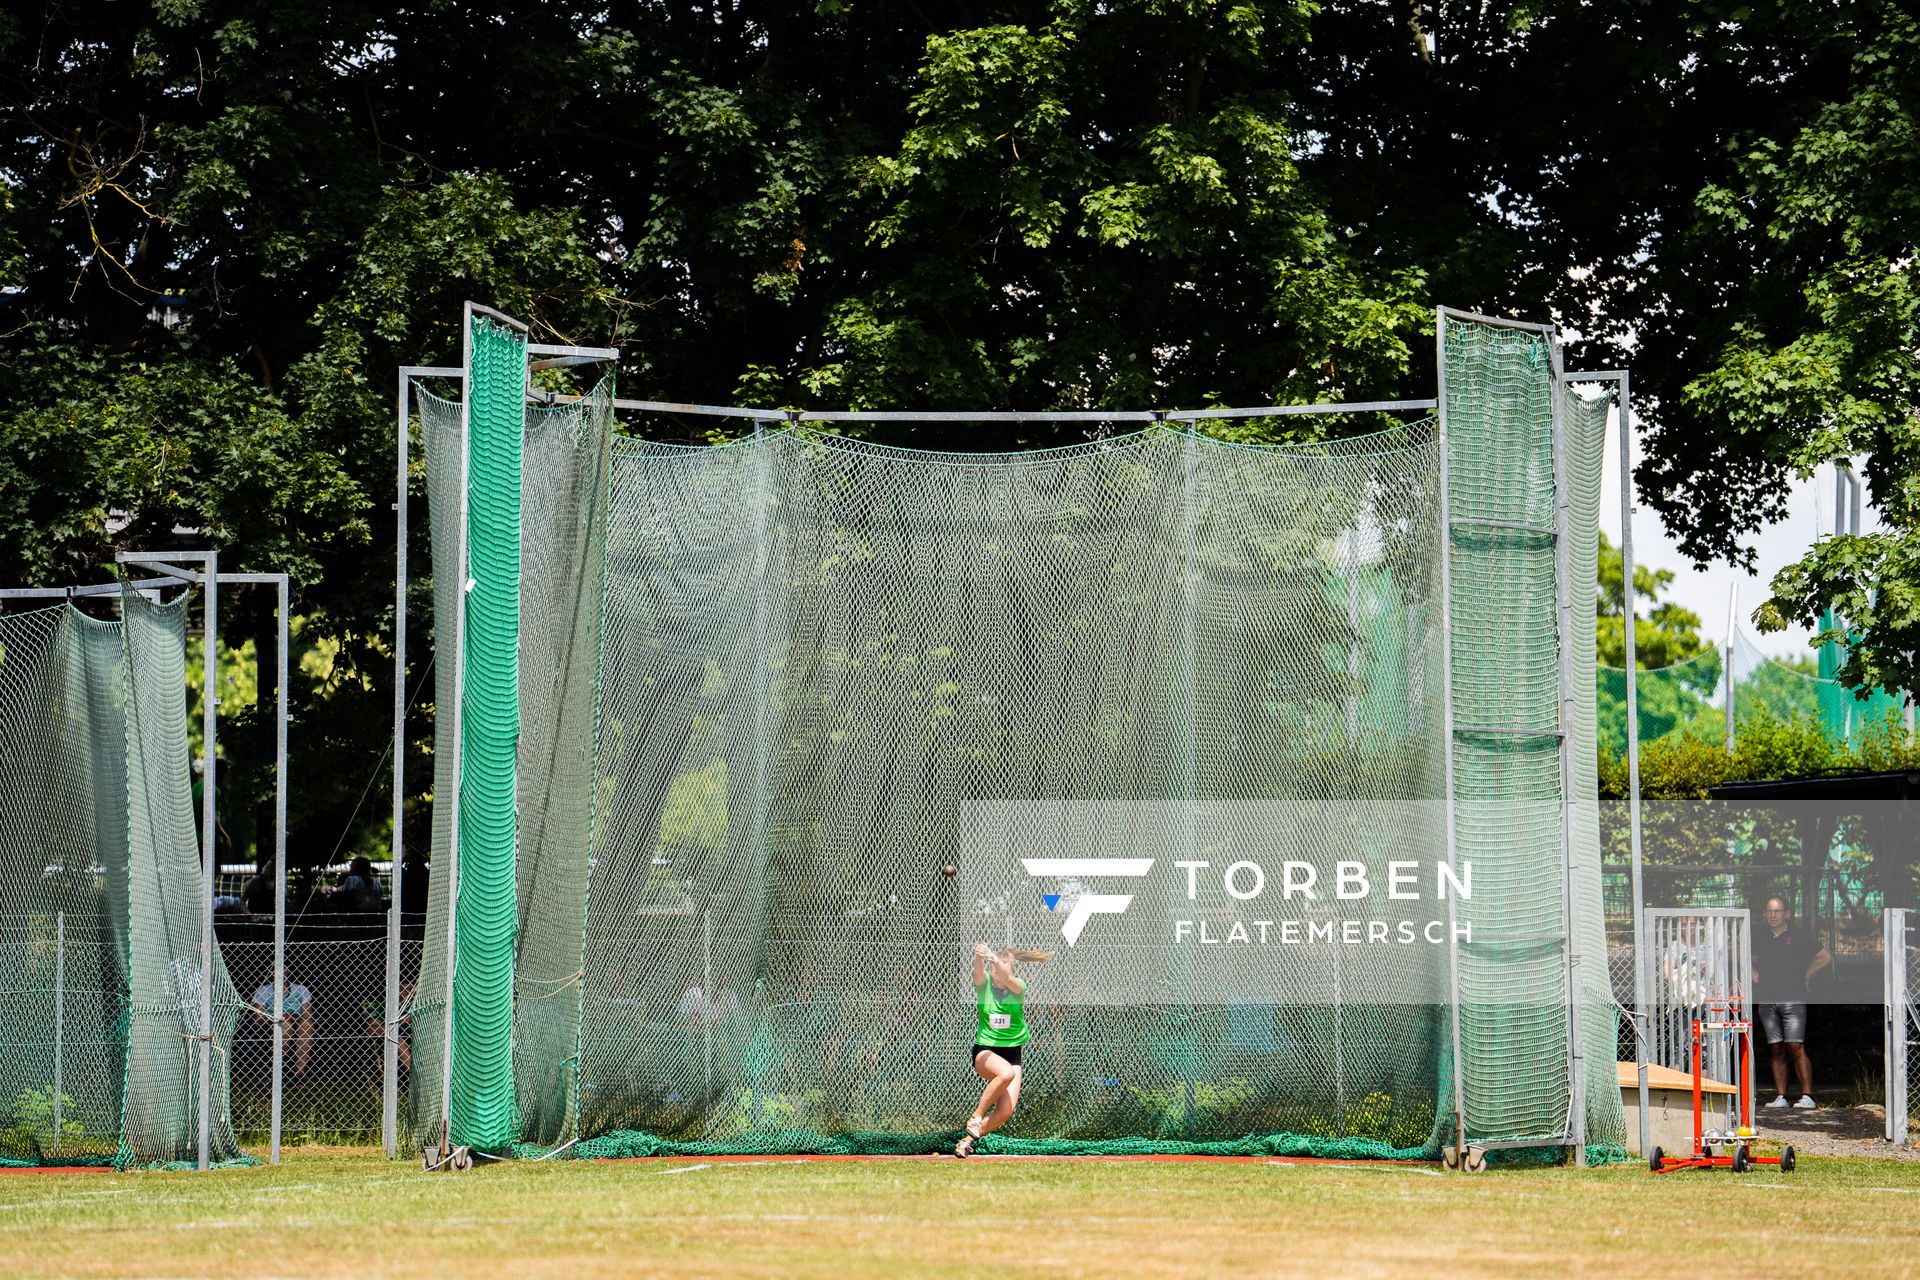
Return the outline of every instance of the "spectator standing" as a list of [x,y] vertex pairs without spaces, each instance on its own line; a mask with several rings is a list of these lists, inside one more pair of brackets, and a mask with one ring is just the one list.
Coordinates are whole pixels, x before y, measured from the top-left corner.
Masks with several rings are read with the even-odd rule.
[[243,909],[249,914],[262,916],[273,915],[275,906],[275,875],[272,866],[263,866],[248,881],[242,890],[241,899]]
[[[1805,1046],[1808,1017],[1806,997],[1810,978],[1831,964],[1831,956],[1816,934],[1795,924],[1783,897],[1771,896],[1765,902],[1765,925],[1753,938],[1753,963],[1757,1017],[1768,1038],[1776,1097],[1765,1106],[1769,1109],[1814,1109],[1816,1105],[1811,1095],[1811,1065]],[[1788,1102],[1789,1063],[1800,1087],[1798,1101]]]

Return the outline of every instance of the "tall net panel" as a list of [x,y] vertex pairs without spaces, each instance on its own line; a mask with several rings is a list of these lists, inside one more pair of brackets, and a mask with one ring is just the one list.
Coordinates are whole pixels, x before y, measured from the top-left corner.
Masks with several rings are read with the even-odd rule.
[[238,1156],[228,1120],[225,1063],[240,1002],[216,953],[210,973],[203,969],[200,861],[188,768],[184,659],[185,598],[161,605],[128,592],[119,622],[95,621],[70,605],[0,618],[0,891],[7,905],[0,922],[0,1109],[0,1158],[11,1162],[151,1164],[193,1159],[197,1152],[201,983],[212,982],[214,1078],[210,1154],[216,1160]]
[[[1405,660],[1370,700],[1355,677],[1378,629],[1401,651],[1406,633],[1379,613],[1433,608],[1432,439],[1425,432],[1309,454],[1241,450],[1164,432],[1042,454],[957,458],[790,436],[716,452],[622,444],[615,454],[602,760],[617,793],[588,911],[581,1127],[772,1149],[848,1134],[887,1134],[929,1145],[969,1111],[978,1083],[966,1067],[974,1027],[964,962],[976,940],[1062,951],[1032,982],[1036,1061],[1025,1077],[1017,1134],[1033,1138],[1218,1140],[1272,1132],[1368,1138],[1418,1150],[1432,1135],[1435,1046],[1431,1000],[1402,956],[1340,957],[1336,946],[1245,948],[1242,955],[1169,945],[1177,919],[1207,920],[1222,937],[1263,914],[1231,899],[1217,873],[1238,857],[1313,862],[1415,856],[1424,840],[1416,797],[1436,791],[1438,716],[1408,725]],[[1212,863],[1190,902],[1179,881],[1065,949],[1041,894],[1076,888],[1028,876],[1024,858],[1171,858]]]
[[[1549,1145],[1557,1135],[1583,1130],[1597,1146],[1624,1135],[1617,1094],[1600,1083],[1610,1078],[1616,1010],[1607,991],[1599,896],[1597,786],[1583,761],[1594,757],[1591,669],[1578,657],[1586,632],[1572,632],[1571,600],[1592,600],[1596,560],[1600,450],[1604,442],[1604,411],[1555,386],[1554,353],[1546,334],[1443,317],[1448,446],[1452,634],[1453,822],[1458,859],[1472,862],[1477,883],[1459,915],[1474,930],[1461,948],[1458,974],[1463,1125],[1467,1139],[1492,1145]],[[1582,636],[1564,654],[1562,636]]]
[[[512,1055],[516,1122],[528,1141],[558,1143],[575,1133],[581,970],[590,858],[582,855],[596,839],[594,757],[603,610],[608,447],[612,415],[610,388],[576,405],[526,408],[523,425],[521,611],[518,664],[520,730],[515,774],[517,834],[514,887]],[[412,1003],[413,1024],[408,1123],[416,1138],[437,1143],[442,1133],[450,875],[431,876],[425,944]],[[422,390],[417,393],[427,466],[431,545],[443,555],[458,545],[462,404]],[[461,575],[442,571],[434,576],[434,603],[443,642],[450,643]],[[433,809],[435,866],[447,867],[453,812],[450,803]],[[455,758],[450,748],[435,754],[434,795],[454,794]],[[457,663],[436,664],[436,704],[454,706]]]
[[[1432,1156],[1453,1132],[1449,912],[1440,876],[1447,811],[1439,445],[1431,423],[1314,448],[1250,449],[1164,429],[1019,455],[926,453],[791,431],[708,449],[608,438],[605,394],[564,411],[529,410],[522,421],[517,906],[511,1054],[519,1135],[542,1148],[577,1137],[576,1153],[930,1151],[950,1146],[978,1094],[969,957],[976,942],[1057,952],[1027,973],[1030,1044],[1018,1112],[987,1151],[1229,1150]],[[1565,1141],[1575,1077],[1570,884],[1597,868],[1591,855],[1568,864],[1557,737],[1551,750],[1502,743],[1456,783],[1473,901],[1460,909],[1490,940],[1460,955],[1469,1140]],[[1516,688],[1551,729],[1561,716],[1552,538],[1541,570],[1525,537],[1523,564],[1494,553],[1455,570],[1454,625],[1495,655],[1464,678],[1482,731],[1503,723]],[[1552,407],[1546,366],[1502,348],[1453,379],[1464,390],[1511,380],[1484,403],[1449,400],[1471,449],[1524,451],[1462,481],[1497,504],[1523,471],[1554,522],[1550,415],[1529,419],[1499,395]],[[415,1122],[437,1142],[448,918],[445,874],[437,875],[415,1018]],[[456,545],[460,405],[423,402],[436,554]],[[1618,1130],[1618,1094],[1589,1101],[1589,1136]],[[435,795],[450,795],[452,752],[443,715]],[[466,963],[469,880],[461,873],[456,977]],[[436,573],[443,642],[458,596]],[[1522,597],[1519,635],[1490,624]],[[1374,886],[1351,896],[1334,891],[1342,874]],[[479,1136],[455,1105],[454,1141]],[[436,866],[443,865],[447,825],[436,812]]]
[[1576,696],[1573,744],[1568,756],[1574,843],[1570,882],[1573,895],[1572,923],[1584,1083],[1585,1133],[1590,1147],[1625,1152],[1626,1134],[1615,1072],[1621,1009],[1615,997],[1607,943],[1603,843],[1596,743],[1598,700],[1586,694],[1595,688],[1597,660],[1593,647],[1585,642],[1585,602],[1597,598],[1599,511],[1611,396],[1596,396],[1570,385],[1562,395],[1568,490],[1570,601],[1576,603],[1574,642],[1569,649],[1569,681]]

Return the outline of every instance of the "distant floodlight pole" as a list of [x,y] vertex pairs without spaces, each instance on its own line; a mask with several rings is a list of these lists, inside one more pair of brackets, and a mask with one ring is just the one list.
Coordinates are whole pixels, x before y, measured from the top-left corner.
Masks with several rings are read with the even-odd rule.
[[1736,727],[1736,691],[1734,665],[1734,645],[1736,626],[1739,583],[1737,575],[1730,583],[1730,588],[1724,652],[1725,720],[1726,752],[1730,757],[1735,751]]

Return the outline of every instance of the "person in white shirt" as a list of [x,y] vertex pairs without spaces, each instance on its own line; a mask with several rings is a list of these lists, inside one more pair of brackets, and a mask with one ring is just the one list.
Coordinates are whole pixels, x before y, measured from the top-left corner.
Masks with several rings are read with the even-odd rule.
[[[314,1035],[312,992],[304,985],[289,981],[284,988],[284,1013],[285,1043],[292,1048],[294,1065],[293,1083],[303,1083],[310,1059]],[[273,1020],[274,988],[270,981],[257,987],[249,1004],[249,1013],[270,1032]]]

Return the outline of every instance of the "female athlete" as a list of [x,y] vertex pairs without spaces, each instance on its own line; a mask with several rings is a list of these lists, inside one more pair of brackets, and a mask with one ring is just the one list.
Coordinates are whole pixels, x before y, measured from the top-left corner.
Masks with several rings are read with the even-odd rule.
[[1051,960],[1053,953],[1010,949],[996,953],[986,942],[976,943],[972,965],[979,1025],[970,1056],[974,1071],[987,1083],[954,1153],[961,1158],[970,1156],[978,1139],[1001,1128],[1012,1115],[1019,1099],[1023,1047],[1031,1037],[1024,1016],[1025,983],[1013,973],[1015,962],[1037,963]]

